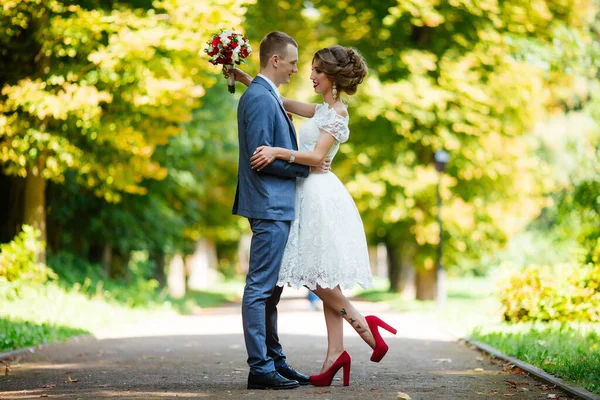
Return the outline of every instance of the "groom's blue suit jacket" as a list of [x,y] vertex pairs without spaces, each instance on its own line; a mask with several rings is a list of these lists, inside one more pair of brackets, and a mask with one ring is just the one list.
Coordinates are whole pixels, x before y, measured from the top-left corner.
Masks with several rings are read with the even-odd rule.
[[250,218],[288,221],[295,220],[295,185],[297,177],[307,177],[309,173],[309,167],[277,159],[259,172],[251,169],[250,160],[254,152],[259,146],[266,145],[297,150],[297,140],[295,130],[291,121],[273,89],[267,81],[260,76],[255,78],[240,99],[237,116],[238,120],[239,156],[238,175],[238,182],[233,210],[233,214]]

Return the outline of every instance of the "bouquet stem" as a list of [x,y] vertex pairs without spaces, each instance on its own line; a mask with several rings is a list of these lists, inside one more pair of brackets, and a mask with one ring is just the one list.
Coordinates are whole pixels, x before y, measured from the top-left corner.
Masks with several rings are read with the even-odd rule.
[[229,75],[227,79],[228,85],[228,90],[231,94],[235,93],[235,77],[234,73],[231,72],[234,66],[231,64],[224,64],[223,67],[224,70],[229,72]]

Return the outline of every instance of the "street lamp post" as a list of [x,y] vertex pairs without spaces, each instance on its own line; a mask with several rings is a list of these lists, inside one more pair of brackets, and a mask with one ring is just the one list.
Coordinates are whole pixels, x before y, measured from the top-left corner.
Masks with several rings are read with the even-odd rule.
[[437,204],[437,221],[439,229],[439,243],[437,249],[436,272],[436,304],[439,309],[445,306],[447,294],[446,291],[446,273],[442,263],[443,234],[441,213],[442,201],[440,189],[441,181],[449,159],[449,154],[443,150],[439,150],[434,155],[435,167],[438,174],[438,181],[436,186]]

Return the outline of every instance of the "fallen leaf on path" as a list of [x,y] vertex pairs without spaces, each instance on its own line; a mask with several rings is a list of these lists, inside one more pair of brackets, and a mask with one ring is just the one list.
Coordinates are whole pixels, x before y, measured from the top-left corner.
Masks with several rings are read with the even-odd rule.
[[554,394],[548,394],[548,398],[553,399],[557,399],[558,397],[558,395]]
[[504,372],[508,372],[519,375],[528,375],[528,373],[520,368],[510,363],[506,363],[508,364],[505,364],[503,370]]
[[453,361],[449,358],[441,358],[439,359],[433,359],[434,362],[439,363],[450,363]]
[[515,396],[515,394],[504,394],[505,397],[510,397]]
[[41,394],[40,397],[48,397],[48,394]]
[[78,379],[72,379],[71,376],[67,376],[69,377],[65,380],[65,383],[74,383],[78,382]]
[[485,359],[482,357],[477,357],[476,360],[478,361],[482,361]]
[[412,399],[408,394],[402,392],[398,392],[397,397],[397,399],[409,400],[413,400]]
[[5,365],[5,371],[4,375],[7,376],[8,376],[11,370],[11,368],[7,365]]
[[484,369],[482,368],[475,368],[474,371],[477,372],[484,372]]
[[542,384],[542,389],[547,391],[554,390],[556,387],[556,385],[550,385]]

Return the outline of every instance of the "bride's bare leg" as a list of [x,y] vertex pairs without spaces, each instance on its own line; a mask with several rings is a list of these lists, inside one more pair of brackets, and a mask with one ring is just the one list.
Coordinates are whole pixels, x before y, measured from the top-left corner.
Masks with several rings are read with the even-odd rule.
[[324,304],[323,311],[327,328],[328,347],[326,356],[320,374],[326,371],[344,351],[343,340],[343,325],[344,321],[341,315],[334,309]]
[[[336,316],[344,318],[371,348],[375,348],[375,341],[363,315],[358,312],[342,292],[339,286],[332,289],[326,289],[318,286],[314,292],[324,303],[324,313],[328,307]],[[328,322],[328,341],[329,339],[329,324]],[[328,317],[325,313],[326,321]],[[333,317],[330,317],[333,321]]]

